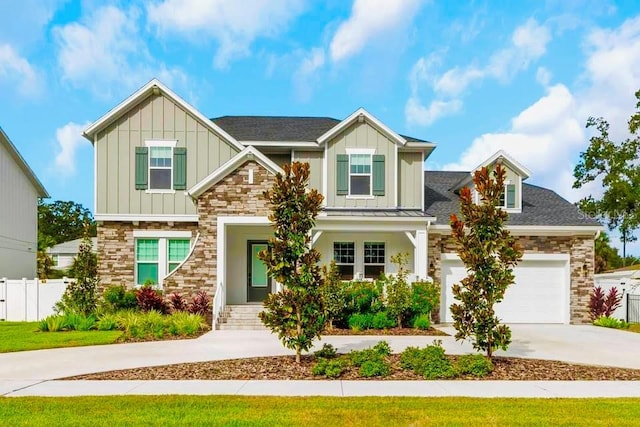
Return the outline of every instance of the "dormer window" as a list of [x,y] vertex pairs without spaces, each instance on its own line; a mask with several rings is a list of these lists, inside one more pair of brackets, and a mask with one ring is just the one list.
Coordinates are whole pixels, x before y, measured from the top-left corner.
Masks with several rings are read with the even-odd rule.
[[516,209],[516,185],[509,182],[508,180],[505,184],[505,190],[501,193],[499,202],[498,206],[508,209]]

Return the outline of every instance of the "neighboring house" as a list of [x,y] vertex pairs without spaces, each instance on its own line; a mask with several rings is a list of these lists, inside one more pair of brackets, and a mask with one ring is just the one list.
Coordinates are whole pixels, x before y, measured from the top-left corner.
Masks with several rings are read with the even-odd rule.
[[[84,239],[80,238],[55,245],[47,249],[47,253],[50,255],[53,262],[53,268],[57,270],[62,270],[70,268],[72,265],[79,252],[80,245]],[[97,254],[97,240],[96,236],[91,238],[93,252]]]
[[606,295],[612,288],[616,288],[618,293],[622,295],[621,307],[615,310],[612,317],[635,323],[640,323],[640,270],[632,268],[621,269],[602,273],[595,275],[595,286],[600,286]]
[[38,214],[37,209],[39,198],[49,198],[48,193],[4,131],[0,127],[0,277],[5,277],[11,279],[36,277],[37,271]]
[[[450,321],[451,285],[466,273],[456,255],[448,224],[449,216],[458,210],[458,189],[471,184],[469,172],[423,172],[424,161],[436,147],[434,143],[398,134],[362,108],[343,120],[320,117],[268,117],[228,116],[209,119],[155,79],[85,129],[84,136],[93,143],[95,154],[95,218],[98,223],[99,274],[103,285],[117,284],[138,285],[152,280],[168,292],[192,293],[202,289],[221,298],[224,304],[259,304],[274,287],[257,255],[272,234],[268,219],[269,207],[261,194],[271,186],[282,165],[292,161],[309,162],[311,171],[310,185],[324,195],[324,206],[311,237],[314,246],[321,252],[323,264],[335,259],[344,278],[373,278],[396,270],[389,257],[407,251],[413,278],[423,279],[430,276],[442,282],[442,320]],[[516,269],[516,280],[497,312],[506,322],[579,323],[588,322],[588,295],[593,286],[594,235],[602,228],[552,191],[523,183],[530,172],[502,151],[478,166],[502,162],[509,170],[503,206],[511,214],[509,229],[517,236],[525,252],[524,260]]]

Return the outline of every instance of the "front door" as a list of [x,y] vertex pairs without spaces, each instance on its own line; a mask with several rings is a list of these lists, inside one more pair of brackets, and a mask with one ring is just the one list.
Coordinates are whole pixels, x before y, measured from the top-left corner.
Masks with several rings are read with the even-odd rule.
[[247,302],[260,302],[264,301],[271,290],[270,281],[265,264],[258,258],[258,253],[268,248],[266,241],[247,241]]

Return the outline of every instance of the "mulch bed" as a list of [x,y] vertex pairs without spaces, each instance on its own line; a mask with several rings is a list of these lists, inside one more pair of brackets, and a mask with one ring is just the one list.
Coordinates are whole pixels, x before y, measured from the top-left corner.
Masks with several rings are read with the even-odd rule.
[[378,336],[382,335],[403,336],[449,336],[449,334],[434,328],[425,329],[425,330],[410,328],[401,328],[379,329],[356,330],[337,328],[333,328],[322,333],[322,335],[332,335],[336,336],[345,335],[373,335]]
[[[279,356],[180,364],[105,372],[71,377],[65,379],[78,380],[310,380],[327,379],[312,375],[311,370],[315,362],[315,356],[303,356],[301,364],[296,364],[294,356]],[[486,377],[480,379],[473,377],[461,377],[457,380],[640,380],[640,370],[571,364],[562,362],[531,359],[496,357],[494,361],[495,370]],[[396,354],[388,357],[392,365],[392,374],[383,378],[369,378],[373,380],[422,380],[422,377],[409,370],[401,370],[399,361],[400,357]],[[366,380],[358,375],[357,368],[350,367],[340,378],[346,380]],[[448,356],[453,362],[456,356]]]

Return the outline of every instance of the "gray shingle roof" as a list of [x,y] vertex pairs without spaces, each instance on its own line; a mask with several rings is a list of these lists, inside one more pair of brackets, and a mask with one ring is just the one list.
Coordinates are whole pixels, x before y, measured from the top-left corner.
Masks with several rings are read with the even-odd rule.
[[[601,225],[595,220],[587,217],[578,210],[578,208],[551,190],[537,186],[523,183],[522,189],[523,193],[522,213],[510,213],[508,224],[513,225],[580,226],[596,226]],[[454,213],[459,214],[459,197],[450,189],[470,172],[425,171],[425,211],[437,218],[436,224],[448,224],[450,215]]]
[[[239,141],[314,141],[342,121],[327,117],[297,117],[275,116],[223,116],[216,118],[211,118],[213,122]],[[408,141],[428,142],[417,138],[401,135]]]

